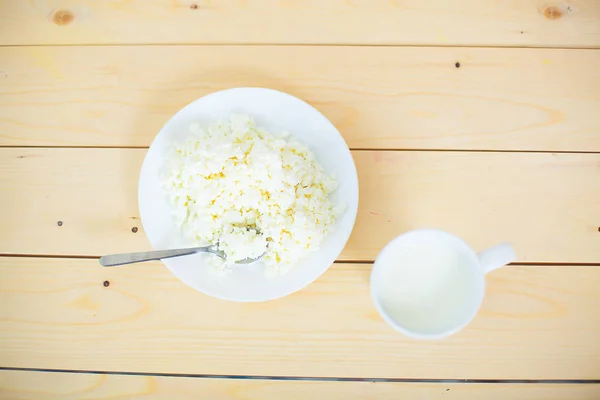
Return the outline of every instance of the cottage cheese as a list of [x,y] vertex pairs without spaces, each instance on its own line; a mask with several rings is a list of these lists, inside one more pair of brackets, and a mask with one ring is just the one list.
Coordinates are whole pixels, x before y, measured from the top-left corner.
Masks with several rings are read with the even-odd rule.
[[308,252],[316,251],[343,208],[334,206],[329,198],[337,184],[334,178],[327,175],[309,150],[286,132],[276,136],[257,126],[249,115],[232,115],[229,120],[217,123],[205,130],[197,124],[191,125],[192,138],[176,145],[167,159],[166,193],[173,208],[175,221],[185,236],[199,245],[217,244],[227,257],[227,261],[218,263],[217,268],[223,268],[245,258],[255,258],[265,253],[264,260],[268,273],[285,273]]

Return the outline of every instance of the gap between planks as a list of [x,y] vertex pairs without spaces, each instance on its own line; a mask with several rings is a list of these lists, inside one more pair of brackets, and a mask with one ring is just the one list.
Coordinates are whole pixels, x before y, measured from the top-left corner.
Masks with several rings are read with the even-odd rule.
[[[0,258],[37,258],[60,259],[98,259],[102,256],[96,255],[61,255],[39,254],[21,254],[5,253],[7,254],[0,253]],[[572,267],[570,266],[591,267],[600,267],[600,262],[596,263],[574,262],[517,262],[508,264],[507,266],[519,267],[520,266],[534,267],[538,266],[540,267],[563,266]],[[335,260],[333,264],[373,264],[375,260]]]
[[[440,152],[463,153],[520,153],[543,154],[600,154],[600,152],[596,151],[557,150],[520,150],[498,149],[450,149],[404,148],[393,149],[379,148],[349,148],[350,151],[363,152]],[[0,145],[0,149],[4,148],[11,149],[136,149],[147,150],[150,146],[47,146],[39,145],[35,146],[21,145]]]
[[537,380],[529,379],[455,379],[417,378],[371,378],[349,377],[313,377],[291,376],[273,376],[225,375],[203,374],[171,373],[149,373],[143,372],[121,371],[76,370],[66,369],[31,368],[14,367],[0,367],[0,371],[16,371],[82,374],[107,375],[162,377],[209,379],[259,380],[294,381],[311,381],[330,382],[334,381],[349,382],[373,382],[408,383],[460,383],[495,384],[501,383],[504,384],[600,384],[600,379],[581,380],[567,379],[541,379]]
[[331,43],[294,43],[290,44],[271,42],[259,43],[247,42],[227,42],[199,43],[169,42],[171,43],[142,43],[132,42],[130,43],[91,43],[87,44],[73,43],[46,44],[42,43],[32,44],[0,44],[0,48],[50,47],[162,47],[166,46],[177,47],[186,47],[195,46],[210,47],[227,46],[231,47],[235,46],[256,47],[279,47],[283,46],[290,47],[363,47],[367,48],[372,47],[395,48],[463,48],[468,49],[472,48],[477,49],[529,49],[533,50],[537,49],[548,50],[586,50],[595,51],[600,50],[600,46],[546,46],[524,45],[520,46],[512,45],[478,45],[456,44],[384,44],[364,44],[358,43],[354,44],[329,42]]

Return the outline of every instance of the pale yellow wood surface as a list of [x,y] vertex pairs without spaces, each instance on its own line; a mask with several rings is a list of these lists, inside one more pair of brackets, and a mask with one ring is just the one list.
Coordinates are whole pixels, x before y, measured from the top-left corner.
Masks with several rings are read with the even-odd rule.
[[[385,244],[395,236],[410,229],[433,227],[444,229],[459,235],[479,251],[508,239],[515,245],[519,261],[544,262],[594,263],[600,261],[600,196],[600,154],[550,154],[451,152],[395,152],[353,151],[360,182],[360,203],[356,226],[341,260],[372,260]],[[0,254],[100,255],[113,253],[148,250],[149,246],[139,219],[137,203],[137,180],[146,149],[6,149],[0,149],[0,169],[3,181],[0,193],[0,219],[4,222],[0,234]],[[132,232],[133,227],[139,227],[137,234]]]
[[478,316],[465,330],[445,340],[417,341],[396,333],[379,317],[371,301],[369,290],[370,264],[337,264],[311,285],[297,293],[276,301],[250,304],[226,302],[208,297],[182,284],[158,262],[124,268],[101,268],[96,260],[29,258],[0,258],[0,365],[11,367],[238,375],[474,379],[600,379],[600,314],[592,311],[600,308],[600,268],[590,266],[510,267],[488,274],[486,298]]
[[191,378],[79,374],[19,371],[0,371],[0,400],[105,400],[122,399],[165,400],[196,400],[200,398],[214,400],[262,400],[266,399],[307,400],[321,399],[336,400],[396,400],[400,399],[481,400],[562,400],[566,399],[593,400],[600,398],[600,384],[501,384],[426,383],[288,381]]
[[199,97],[220,89],[243,86],[264,86],[289,92],[314,105],[336,125],[351,148],[392,149],[467,149],[600,151],[600,50],[420,48],[370,47],[154,46],[114,47],[9,47],[0,49],[0,145],[99,146],[148,146],[164,123],[180,108]]
[[138,0],[128,1],[114,0],[80,1],[70,0],[38,0],[24,1],[2,0],[0,4],[0,44],[183,43],[271,43],[294,44],[303,43],[456,45],[600,47],[600,3],[596,0],[526,0],[522,1],[464,0],[450,2],[442,0],[427,1],[413,0],[394,1],[376,0],[285,0],[168,0],[152,1]]
[[[37,0],[0,2],[0,255],[20,255],[0,258],[0,367],[227,375],[441,379],[600,379],[600,226],[600,0],[455,1],[313,0]],[[312,104],[336,125],[353,151],[359,174],[361,200],[355,229],[337,264],[306,289],[280,300],[254,305],[214,300],[183,285],[159,263],[111,269],[101,268],[95,259],[54,258],[45,256],[89,256],[149,249],[137,208],[137,179],[146,148],[164,123],[182,106],[212,91],[239,86],[262,86],[285,91]],[[479,250],[506,240],[514,243],[520,263],[555,263],[551,266],[513,266],[490,273],[485,301],[475,321],[460,333],[442,341],[413,341],[391,330],[376,313],[369,296],[369,265],[342,261],[371,261],[389,240],[408,229],[434,227],[454,232]],[[393,383],[213,379],[0,371],[0,399],[210,398],[215,399],[398,399],[599,399],[600,385]]]

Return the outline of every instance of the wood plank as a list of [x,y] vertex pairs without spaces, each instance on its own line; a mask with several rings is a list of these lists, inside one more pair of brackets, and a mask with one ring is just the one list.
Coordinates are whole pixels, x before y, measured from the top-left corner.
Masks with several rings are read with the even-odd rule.
[[[462,237],[476,249],[481,250],[506,240],[514,242],[519,262],[597,263],[600,258],[599,236],[600,202],[598,191],[600,184],[600,154],[563,154],[354,151],[360,182],[360,206],[354,233],[341,256],[341,260],[372,260],[387,242],[402,232],[416,228],[435,227],[450,231]],[[34,149],[0,148],[0,169],[3,179],[0,194],[0,215],[3,225],[0,235],[0,254],[83,255],[92,256],[150,249],[139,219],[137,203],[137,181],[145,149]],[[132,232],[132,227],[139,227],[137,233]]]
[[52,399],[69,400],[106,400],[118,398],[154,400],[196,400],[201,392],[203,398],[214,400],[229,399],[260,400],[270,398],[295,400],[321,398],[347,400],[395,400],[402,396],[421,399],[440,398],[447,400],[457,399],[520,400],[542,399],[547,400],[562,400],[566,398],[582,400],[597,400],[600,396],[600,384],[510,384],[502,383],[486,384],[452,383],[412,383],[337,381],[287,381],[260,379],[221,379],[110,375],[17,371],[0,371],[0,399],[11,400],[48,400]]
[[362,264],[336,264],[312,285],[297,293],[280,300],[263,303],[232,303],[209,298],[180,283],[159,263],[123,268],[101,268],[95,260],[28,258],[0,258],[0,365],[11,367],[231,375],[476,379],[600,379],[600,314],[591,311],[600,308],[600,268],[587,266],[510,267],[490,273],[487,280],[487,293],[481,312],[466,330],[448,339],[436,341],[415,341],[393,331],[378,315],[371,302],[369,291],[370,266]]
[[441,48],[224,46],[118,46],[114,47],[0,47],[0,145],[101,146],[148,146],[163,124],[181,107],[199,97],[220,89],[243,86],[262,86],[286,91],[307,101],[324,113],[340,130],[351,148],[390,149],[469,149],[573,151],[600,151],[600,50]]
[[142,0],[123,1],[111,0],[85,2],[69,0],[49,1],[36,0],[27,2],[5,0],[0,3],[0,44],[68,44],[195,43],[370,44],[535,46],[584,47],[600,47],[600,3],[594,0],[550,1],[518,1],[510,2],[463,0],[451,3],[441,0],[423,2],[418,0],[391,1],[377,0],[336,1],[302,0],[252,0],[246,1],[164,0],[149,2]]

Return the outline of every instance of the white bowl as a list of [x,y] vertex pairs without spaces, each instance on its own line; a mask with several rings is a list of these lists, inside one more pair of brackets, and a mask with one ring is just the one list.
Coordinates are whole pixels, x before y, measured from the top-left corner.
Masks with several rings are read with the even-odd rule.
[[210,94],[191,103],[174,115],[165,125],[154,140],[145,158],[140,175],[138,197],[141,219],[146,233],[154,249],[171,249],[195,246],[181,235],[181,231],[174,224],[171,208],[166,199],[163,189],[162,171],[165,155],[174,142],[180,142],[190,134],[189,126],[194,121],[206,126],[218,120],[226,118],[232,113],[241,112],[253,115],[259,125],[274,133],[286,130],[311,149],[327,173],[337,176],[339,187],[331,196],[334,204],[346,204],[346,209],[317,251],[310,252],[285,275],[272,277],[265,276],[263,262],[257,262],[249,266],[235,266],[230,273],[223,275],[216,274],[206,263],[206,258],[214,255],[201,254],[162,260],[172,273],[186,284],[204,293],[217,298],[234,301],[249,302],[265,301],[285,296],[303,288],[320,276],[337,258],[346,244],[354,225],[358,206],[358,181],[356,169],[352,156],[343,138],[331,122],[312,106],[292,96],[278,91],[261,88],[235,88]]

